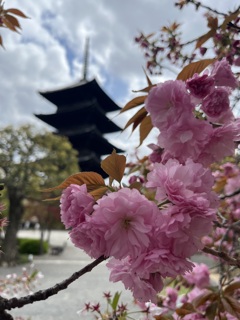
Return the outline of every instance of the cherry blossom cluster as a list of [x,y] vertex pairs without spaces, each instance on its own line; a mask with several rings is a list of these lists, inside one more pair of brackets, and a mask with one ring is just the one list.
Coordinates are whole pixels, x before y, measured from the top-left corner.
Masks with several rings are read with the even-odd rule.
[[231,255],[236,254],[239,249],[238,234],[240,230],[240,225],[239,221],[240,215],[240,169],[237,163],[226,162],[216,168],[213,172],[215,179],[215,184],[214,188],[220,195],[221,200],[219,208],[219,222],[217,227],[213,229],[210,235],[204,236],[202,241],[207,247],[223,250],[227,252]]
[[126,289],[130,289],[137,300],[145,302],[149,301],[156,302],[157,293],[163,288],[163,280],[167,277],[175,277],[191,271],[194,265],[189,259],[194,254],[203,248],[202,237],[207,235],[211,230],[213,221],[216,217],[216,212],[219,204],[217,194],[211,190],[214,184],[214,178],[208,166],[212,163],[234,153],[235,141],[239,141],[240,127],[240,122],[235,120],[230,107],[229,98],[232,89],[236,88],[237,82],[232,73],[228,61],[224,59],[214,64],[211,70],[201,75],[195,74],[192,78],[185,82],[178,80],[161,83],[151,89],[145,102],[145,106],[151,117],[153,125],[160,130],[157,147],[161,150],[151,167],[145,182],[140,189],[119,186],[114,189],[110,187],[108,192],[96,201],[92,195],[88,193],[86,184],[78,185],[71,184],[63,192],[61,198],[61,220],[69,231],[70,238],[75,246],[82,249],[93,258],[103,256],[111,258],[107,265],[110,270],[110,281],[122,281]]

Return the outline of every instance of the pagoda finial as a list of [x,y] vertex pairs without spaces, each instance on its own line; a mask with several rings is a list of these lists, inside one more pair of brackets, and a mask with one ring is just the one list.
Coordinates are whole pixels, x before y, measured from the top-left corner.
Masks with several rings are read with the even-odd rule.
[[83,74],[81,81],[87,81],[87,72],[88,66],[89,50],[89,38],[87,37],[85,45],[84,59]]

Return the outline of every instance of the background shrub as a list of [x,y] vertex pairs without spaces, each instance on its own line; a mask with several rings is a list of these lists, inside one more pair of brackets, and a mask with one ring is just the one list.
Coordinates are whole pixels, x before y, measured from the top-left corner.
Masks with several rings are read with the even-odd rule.
[[41,248],[41,240],[39,239],[23,238],[19,238],[18,241],[18,252],[21,254],[29,254],[38,255],[42,253],[44,254],[48,252],[48,250],[49,246],[47,241],[43,241],[42,246],[42,252],[40,252]]

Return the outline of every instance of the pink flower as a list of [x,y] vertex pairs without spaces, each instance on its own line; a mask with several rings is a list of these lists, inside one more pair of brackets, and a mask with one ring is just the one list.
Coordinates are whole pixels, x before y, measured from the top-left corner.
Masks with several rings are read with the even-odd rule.
[[107,267],[111,270],[110,277],[110,281],[115,282],[122,281],[126,289],[130,289],[132,291],[134,298],[140,301],[144,302],[151,301],[157,304],[157,294],[163,287],[163,283],[160,274],[149,274],[149,277],[146,279],[140,277],[135,271],[131,269],[131,264],[130,259],[131,258],[127,257],[121,260],[112,259],[107,263]]
[[142,278],[148,278],[149,274],[153,274],[160,273],[163,278],[170,277],[174,277],[180,274],[183,274],[192,270],[193,264],[189,261],[184,258],[186,257],[180,257],[175,255],[172,251],[171,245],[171,241],[169,241],[168,246],[164,247],[164,244],[160,242],[165,242],[163,238],[167,236],[163,233],[157,235],[155,239],[155,243],[153,243],[154,249],[148,251],[148,252],[144,253],[138,257],[133,261],[131,263],[132,270],[138,274]]
[[165,155],[171,155],[170,157],[178,159],[180,162],[184,163],[188,157],[194,161],[198,162],[198,158],[200,153],[205,149],[205,146],[208,142],[212,133],[213,129],[211,125],[205,121],[194,118],[192,114],[186,116],[184,113],[179,119],[170,123],[166,129],[161,132],[158,138],[158,143],[160,147],[166,149],[162,157],[165,162]]
[[215,82],[213,77],[206,74],[205,74],[201,76],[197,74],[194,74],[194,76],[186,81],[186,86],[187,88],[193,96],[197,98],[202,99],[204,98],[214,90],[214,82]]
[[199,155],[198,161],[205,166],[207,166],[215,162],[219,162],[225,157],[234,155],[235,147],[235,141],[239,141],[240,129],[240,123],[237,119],[237,121],[226,124],[214,129],[205,146],[205,147]]
[[100,199],[94,207],[93,222],[98,229],[101,230],[103,236],[106,242],[106,256],[112,256],[118,259],[121,259],[129,255],[132,257],[136,257],[147,248],[150,242],[150,236],[155,224],[156,218],[159,213],[158,207],[152,202],[148,200],[135,189],[124,188],[116,192],[111,193],[107,196]]
[[180,164],[178,160],[169,159],[165,165],[157,163],[153,164],[153,170],[148,174],[147,179],[148,181],[146,186],[150,188],[156,188],[156,199],[160,202],[167,199],[174,204],[178,205],[185,204],[192,204],[197,206],[200,202],[202,208],[216,207],[217,205],[216,195],[211,191],[214,183],[214,179],[209,169],[205,169],[201,164],[195,163],[190,159],[187,160],[185,165]]
[[200,207],[188,205],[184,206],[170,206],[169,208],[162,210],[162,227],[164,232],[161,231],[157,237],[158,238],[164,239],[165,243],[167,243],[166,237],[169,241],[168,245],[173,255],[184,258],[189,257],[196,253],[196,252],[204,247],[201,241],[202,237],[209,234],[212,228],[212,221],[216,218],[216,214],[214,209],[203,209]]
[[175,81],[167,81],[164,83],[159,84],[151,89],[145,103],[146,110],[150,113],[153,125],[160,129],[160,130],[166,127],[171,123],[178,121],[178,118],[184,113],[191,113],[194,107],[191,103],[190,97],[186,89],[184,81],[177,80]]
[[234,76],[230,66],[226,58],[224,58],[220,61],[218,61],[214,63],[213,68],[211,72],[211,76],[215,79],[215,85],[220,86],[225,86],[230,87],[234,89],[238,86],[238,84],[237,80]]
[[98,229],[92,222],[92,217],[88,217],[87,221],[83,222],[71,230],[69,233],[70,238],[73,244],[77,247],[83,250],[91,257],[96,259],[101,256],[105,255],[106,249],[106,243],[104,238],[102,234]]
[[205,113],[208,117],[209,120],[213,122],[221,122],[222,119],[225,123],[229,120],[233,120],[234,118],[231,109],[230,110],[229,92],[226,88],[222,87],[218,87],[220,88],[215,88],[215,90],[211,93],[203,100],[201,108]]
[[61,220],[64,224],[66,228],[75,227],[79,224],[85,221],[85,215],[90,215],[93,210],[93,206],[95,202],[94,198],[87,192],[87,188],[85,184],[80,186],[78,185],[72,184],[64,190],[61,197],[60,202],[60,206],[61,210],[60,212],[61,216]]
[[210,285],[210,278],[208,266],[202,263],[200,264],[195,264],[194,268],[193,269],[190,273],[186,273],[184,276],[184,279],[190,284],[195,285],[199,288],[201,289],[205,288]]

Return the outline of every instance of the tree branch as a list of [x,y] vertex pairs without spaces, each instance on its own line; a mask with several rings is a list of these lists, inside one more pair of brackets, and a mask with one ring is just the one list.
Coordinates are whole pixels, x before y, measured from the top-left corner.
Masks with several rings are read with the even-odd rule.
[[224,260],[225,261],[230,265],[239,267],[240,269],[240,260],[238,260],[229,256],[228,254],[222,251],[218,251],[207,247],[205,247],[201,250],[204,252],[208,254],[210,254]]
[[80,270],[71,275],[70,277],[57,284],[56,285],[45,290],[41,290],[31,295],[25,296],[26,297],[7,299],[0,299],[0,316],[4,311],[5,310],[10,310],[16,308],[20,308],[24,306],[24,305],[31,304],[37,301],[40,301],[45,300],[61,291],[65,289],[72,283],[80,277],[86,273],[89,272],[96,266],[108,258],[102,256],[97,259]]

